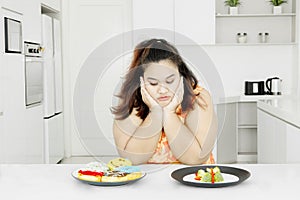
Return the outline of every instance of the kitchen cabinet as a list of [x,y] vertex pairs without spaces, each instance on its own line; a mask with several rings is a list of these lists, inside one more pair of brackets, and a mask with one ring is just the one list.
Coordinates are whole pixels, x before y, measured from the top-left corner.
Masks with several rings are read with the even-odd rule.
[[[235,163],[237,160],[237,133],[236,135],[237,129],[237,108],[236,103],[229,103],[227,104],[218,104],[217,107],[217,113],[222,111],[226,111],[226,115],[225,120],[223,126],[218,125],[220,130],[221,128],[221,131],[219,130],[220,135],[218,136],[217,145],[217,163]],[[219,123],[220,122],[224,120],[220,119],[221,115],[217,114]]]
[[[215,22],[214,12],[215,10],[215,5],[213,1],[181,0],[168,0],[162,1],[156,0],[152,1],[144,0],[133,0],[133,30],[143,28],[147,28],[166,29],[175,33],[173,34],[166,34],[162,33],[156,37],[163,37],[165,36],[168,41],[179,45],[206,44],[214,44]],[[135,41],[140,41],[145,39],[149,39],[149,37],[155,37],[149,29],[149,35],[143,35],[135,36]],[[182,38],[180,35],[186,36]]]
[[3,120],[3,113],[1,109],[0,111],[0,164],[3,163],[3,157],[4,153],[3,144],[4,143],[3,136],[4,130],[3,125],[4,127]]
[[272,6],[268,1],[254,0],[247,0],[241,1],[241,4],[238,8],[240,12],[236,15],[232,15],[228,14],[228,7],[225,5],[223,0],[216,0],[216,44],[237,44],[237,33],[247,33],[247,39],[246,43],[251,44],[267,44],[261,41],[262,39],[259,33],[267,33],[270,35],[266,36],[266,42],[272,44],[292,44],[296,42],[296,14],[297,16],[296,7],[296,0],[291,0],[286,4],[282,4],[283,10],[283,14],[272,14]]
[[40,1],[41,5],[44,7],[51,9],[53,11],[57,12],[61,11],[61,0],[37,0]]
[[258,109],[258,163],[300,163],[300,156],[299,158],[300,150],[299,142],[300,140],[300,128],[286,122],[262,110]]
[[25,98],[25,85],[24,62],[24,55],[18,54],[5,54],[2,56],[3,66],[3,72],[5,75],[3,91],[3,117],[2,121],[3,125],[3,130],[1,133],[1,149],[3,153],[2,156],[2,163],[43,163],[43,118],[42,120],[43,112],[42,105],[38,104],[31,107],[26,107]]
[[24,6],[23,1],[7,0],[1,0],[0,3],[1,7],[5,9],[7,9],[14,12],[18,14],[22,14],[23,12]]
[[24,33],[23,37],[24,41],[34,42],[37,43],[41,43],[41,5],[35,0],[33,1],[22,1],[24,5],[23,10],[24,15],[23,28],[23,33]]
[[224,124],[219,127],[221,129],[219,133],[220,133],[217,143],[217,163],[227,163],[244,162],[255,163],[257,160],[257,129],[256,106],[256,101],[250,101],[248,102],[242,102],[222,103],[217,105],[217,113],[225,109],[226,113]]

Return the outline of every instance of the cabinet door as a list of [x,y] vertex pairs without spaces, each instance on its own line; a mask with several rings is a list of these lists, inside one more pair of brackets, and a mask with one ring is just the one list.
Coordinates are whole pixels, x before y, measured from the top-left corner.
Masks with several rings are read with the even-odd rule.
[[0,164],[3,163],[3,158],[4,152],[3,145],[4,147],[3,143],[4,141],[3,139],[4,137],[3,132],[4,134],[3,125],[3,118],[1,110],[0,112]]
[[45,119],[44,121],[44,125],[45,145],[45,163],[49,164],[55,164],[59,162],[63,158],[64,154],[64,144],[63,123],[63,114],[59,114],[49,119]]
[[[198,44],[214,44],[215,40],[215,1],[210,1],[188,0],[175,0],[175,11],[174,15],[175,19],[175,32],[182,34],[192,40]],[[176,35],[175,34],[175,43],[179,45],[187,45],[194,43]]]
[[60,11],[61,9],[61,0],[39,0],[43,6],[56,11]]
[[15,12],[19,13],[23,13],[24,7],[23,1],[19,1],[7,0],[1,0],[0,3],[2,8],[8,9]]
[[257,162],[260,163],[272,163],[274,162],[275,142],[274,134],[275,128],[275,121],[266,113],[258,109],[257,113],[258,119],[258,142],[258,153]]
[[[133,17],[132,15],[133,23],[133,30],[140,29],[150,28],[161,29],[166,29],[174,32],[174,0],[163,0],[165,1],[157,0],[132,0]],[[161,38],[162,37],[172,43],[174,43],[174,34],[170,35],[168,32],[164,33],[163,30],[159,33],[155,32],[151,32],[151,29],[142,34],[134,33],[134,40],[135,44],[143,40],[155,37]]]
[[299,144],[300,138],[300,129],[296,127],[289,124],[287,124],[286,135],[286,150],[287,148],[286,157],[286,162],[289,163],[300,163],[300,148]]
[[286,163],[286,126],[287,124],[283,121],[263,111],[258,110],[258,163]]
[[217,106],[217,110],[218,120],[220,122],[224,120],[220,118],[223,117],[220,113],[226,112],[224,124],[219,124],[219,133],[217,143],[217,163],[233,163],[237,161],[237,119],[236,121],[237,115],[236,104],[234,103],[230,103],[228,104],[221,104]]
[[24,41],[34,42],[39,43],[41,43],[41,6],[36,0],[34,1],[22,1],[24,5],[24,22],[23,20]]
[[62,71],[63,73],[62,67],[62,63],[61,44],[61,34],[60,21],[54,18],[53,19],[53,36],[54,48],[53,46],[54,52],[54,63],[55,91],[55,113],[58,113],[63,111],[63,103],[62,90],[63,86],[62,81]]

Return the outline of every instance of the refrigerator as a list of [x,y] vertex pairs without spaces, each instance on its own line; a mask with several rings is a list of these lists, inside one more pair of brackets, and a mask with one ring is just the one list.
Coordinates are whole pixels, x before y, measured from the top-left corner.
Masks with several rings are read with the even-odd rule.
[[60,21],[57,19],[42,13],[42,41],[44,64],[44,99],[43,104],[44,110],[44,114],[43,118],[44,122],[44,162],[47,164],[54,164],[59,162],[63,159],[64,155],[64,144],[63,111],[62,83],[62,72],[61,49],[61,42]]

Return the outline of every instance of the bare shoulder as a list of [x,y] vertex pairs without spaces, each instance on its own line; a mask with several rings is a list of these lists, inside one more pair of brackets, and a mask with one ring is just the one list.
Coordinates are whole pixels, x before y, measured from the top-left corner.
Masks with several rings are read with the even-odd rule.
[[133,108],[132,113],[130,115],[131,120],[134,122],[135,122],[136,125],[140,125],[141,124],[143,120],[139,117],[137,115],[138,112],[136,108]]

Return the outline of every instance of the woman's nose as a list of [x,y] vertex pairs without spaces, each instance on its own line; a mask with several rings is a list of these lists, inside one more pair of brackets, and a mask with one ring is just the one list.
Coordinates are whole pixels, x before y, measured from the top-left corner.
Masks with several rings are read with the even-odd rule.
[[162,84],[160,84],[158,89],[158,93],[161,94],[167,93],[168,92],[168,88]]

